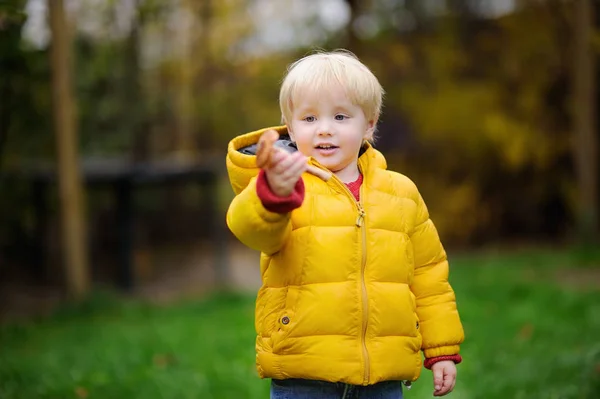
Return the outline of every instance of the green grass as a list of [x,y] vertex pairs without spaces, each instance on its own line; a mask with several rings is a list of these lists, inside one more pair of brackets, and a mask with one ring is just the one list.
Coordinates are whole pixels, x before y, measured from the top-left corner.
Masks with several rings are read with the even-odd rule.
[[[254,367],[253,297],[231,294],[220,294],[205,300],[187,301],[162,307],[138,302],[121,300],[109,295],[98,295],[81,305],[62,308],[50,318],[25,324],[0,326],[0,398],[145,398],[268,398],[268,382],[258,379]],[[574,275],[583,261],[588,272],[595,266],[600,269],[600,254],[582,256],[574,252],[531,251],[511,254],[451,256],[453,268],[451,279],[456,291],[466,334],[457,387],[451,398],[596,398],[600,389],[600,290],[563,284],[554,277],[557,268],[570,268]],[[432,397],[431,372],[424,370],[422,376],[404,396],[409,399]]]

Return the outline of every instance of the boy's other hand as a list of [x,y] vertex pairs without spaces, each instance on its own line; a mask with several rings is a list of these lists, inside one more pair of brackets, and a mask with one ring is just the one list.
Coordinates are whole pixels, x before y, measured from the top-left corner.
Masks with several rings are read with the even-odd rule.
[[275,150],[271,152],[271,161],[264,168],[269,187],[274,194],[281,197],[286,197],[292,194],[298,181],[307,168],[307,157],[300,152],[289,153],[283,150]]
[[454,362],[450,360],[443,360],[445,361],[440,361],[434,364],[431,368],[433,372],[434,388],[433,396],[443,396],[447,394],[452,391],[455,385],[456,381],[457,371],[456,366]]

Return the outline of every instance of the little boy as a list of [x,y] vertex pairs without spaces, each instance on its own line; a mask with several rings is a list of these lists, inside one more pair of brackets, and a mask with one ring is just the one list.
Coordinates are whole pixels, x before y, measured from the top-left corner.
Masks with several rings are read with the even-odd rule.
[[[384,156],[371,145],[382,106],[383,89],[374,74],[349,51],[310,54],[292,64],[281,86],[280,103],[284,126],[264,129],[236,137],[228,145],[227,164],[231,184],[236,194],[227,212],[227,224],[236,237],[247,246],[261,252],[260,268],[263,283],[256,300],[257,367],[260,378],[271,378],[271,398],[402,398],[402,381],[408,386],[419,377],[422,363],[420,351],[425,355],[425,367],[433,371],[435,397],[452,392],[456,377],[456,364],[460,362],[459,347],[464,337],[453,290],[449,284],[447,258],[424,202],[413,182],[401,174],[387,170]],[[260,170],[256,163],[256,145],[262,134],[273,128],[280,135],[264,166]],[[316,168],[332,177],[319,177],[322,173],[307,173]]]

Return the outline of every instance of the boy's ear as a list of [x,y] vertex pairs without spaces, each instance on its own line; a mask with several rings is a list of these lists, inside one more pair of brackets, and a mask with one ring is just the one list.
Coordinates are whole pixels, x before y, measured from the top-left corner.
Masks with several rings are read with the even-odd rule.
[[368,121],[367,126],[366,133],[365,131],[364,139],[368,141],[372,140],[373,137],[375,132],[378,119],[378,115],[376,115],[372,120]]

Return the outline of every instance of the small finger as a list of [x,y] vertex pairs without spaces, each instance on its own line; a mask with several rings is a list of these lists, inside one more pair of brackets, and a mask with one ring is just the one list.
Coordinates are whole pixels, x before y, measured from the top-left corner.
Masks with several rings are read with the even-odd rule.
[[433,375],[434,379],[434,388],[437,392],[438,391],[442,388],[443,382],[443,370],[438,368],[437,367],[434,371]]
[[444,395],[450,392],[451,391],[455,381],[455,375],[453,374],[445,374],[444,377],[442,386],[439,392],[440,395]]
[[449,388],[451,387],[442,386],[442,388],[441,389],[434,392],[434,395],[437,396],[443,396],[450,392]]
[[455,382],[456,376],[454,373],[450,372],[449,373],[445,373],[443,379],[443,385],[446,386],[451,385],[454,380]]

